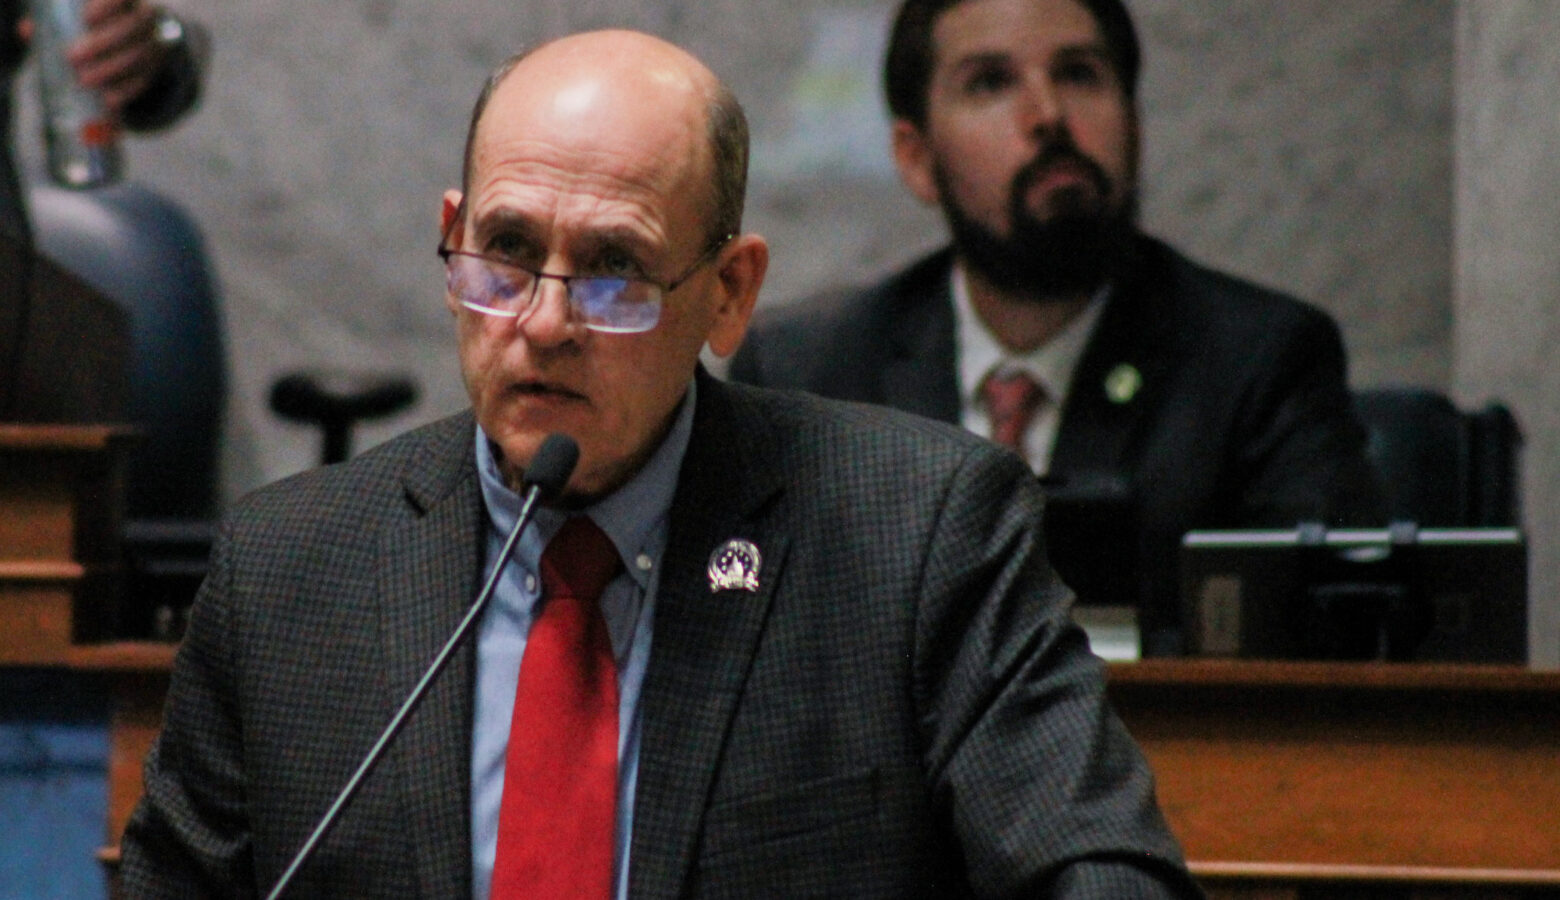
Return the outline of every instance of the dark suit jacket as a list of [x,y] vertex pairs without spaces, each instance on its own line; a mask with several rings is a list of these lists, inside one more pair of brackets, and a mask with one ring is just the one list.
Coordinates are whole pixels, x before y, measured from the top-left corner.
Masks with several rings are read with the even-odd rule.
[[[1058,570],[1089,600],[1137,602],[1147,653],[1174,652],[1178,644],[1177,560],[1181,535],[1194,528],[1291,527],[1301,520],[1343,524],[1380,524],[1386,516],[1346,385],[1344,351],[1337,327],[1325,314],[1305,304],[1194,264],[1155,240],[1139,239],[1134,264],[1115,289],[1080,360],[1061,419],[1050,472],[1060,494],[1076,489],[1116,496],[1104,516],[1084,508],[1071,518],[1082,527],[1072,534],[1061,517],[1046,531]],[[949,291],[950,252],[943,251],[864,291],[831,294],[761,313],[731,368],[732,379],[768,386],[800,388],[836,398],[884,404],[957,424],[960,417],[954,312]],[[1142,387],[1125,403],[1111,399],[1105,383],[1125,365],[1139,372]],[[1122,572],[1140,573],[1124,586]],[[1118,596],[1091,596],[1102,589]]]
[[[1101,668],[1065,615],[1063,593],[1048,572],[1036,526],[1038,490],[1019,460],[952,428],[885,410],[721,384],[704,376],[665,551],[647,681],[631,870],[634,897],[1037,897],[1194,896],[1154,802],[1149,771],[1117,719],[1103,706]],[[229,517],[174,673],[166,726],[146,766],[147,792],[124,837],[124,882],[129,897],[245,896],[273,880],[476,593],[484,516],[471,449],[473,419],[465,413],[415,432],[340,466],[305,474],[254,494]],[[472,653],[469,647],[445,674],[303,876],[297,896],[469,897],[469,789]],[[712,591],[706,569],[712,551],[734,536],[753,540],[763,555],[759,592]]]

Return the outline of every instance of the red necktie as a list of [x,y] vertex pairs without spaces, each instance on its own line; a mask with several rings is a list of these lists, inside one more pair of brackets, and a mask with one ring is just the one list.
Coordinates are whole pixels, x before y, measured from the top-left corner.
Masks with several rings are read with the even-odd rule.
[[530,632],[522,660],[507,751],[491,897],[495,900],[515,898],[607,898],[612,896],[618,744],[618,692],[616,664],[598,598],[621,564],[608,537],[585,515],[568,519],[541,556],[542,606]]
[[982,383],[981,390],[992,423],[991,440],[1014,450],[1027,461],[1024,443],[1024,436],[1044,396],[1044,390],[1028,375],[1020,370],[1006,374],[991,373]]

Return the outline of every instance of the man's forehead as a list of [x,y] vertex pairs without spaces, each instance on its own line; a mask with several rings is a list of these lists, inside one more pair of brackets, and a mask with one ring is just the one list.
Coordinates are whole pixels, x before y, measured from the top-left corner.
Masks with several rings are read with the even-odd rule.
[[563,183],[546,176],[546,171],[529,177],[523,167],[516,170],[502,170],[497,178],[481,180],[474,185],[469,204],[473,236],[479,239],[502,233],[518,234],[539,245],[551,245],[560,240],[572,245],[618,244],[652,250],[668,242],[671,210],[665,201],[666,193],[610,180],[583,177]]
[[674,241],[684,229],[702,233],[696,219],[700,209],[689,198],[704,196],[698,188],[704,175],[697,148],[671,134],[657,138],[635,137],[636,132],[606,127],[593,138],[545,129],[538,132],[500,121],[476,143],[467,205],[476,238],[503,232],[520,232],[539,245],[558,246],[597,242],[596,237],[614,235],[610,243],[630,244],[651,252]]

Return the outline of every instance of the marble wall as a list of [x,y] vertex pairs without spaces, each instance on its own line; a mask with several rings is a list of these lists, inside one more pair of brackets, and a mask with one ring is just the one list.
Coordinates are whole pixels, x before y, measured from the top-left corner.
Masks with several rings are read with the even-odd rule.
[[1462,403],[1475,404],[1496,396],[1513,405],[1525,434],[1524,520],[1530,535],[1530,647],[1533,660],[1552,667],[1560,663],[1560,368],[1554,364],[1560,352],[1560,253],[1560,206],[1552,197],[1560,182],[1560,8],[1547,0],[1477,0],[1459,4],[1456,20],[1456,164],[1452,368],[1451,388]]
[[[211,25],[217,47],[205,107],[181,129],[131,146],[132,176],[182,200],[205,228],[223,290],[233,380],[223,479],[227,497],[309,465],[318,449],[311,431],[278,421],[264,406],[268,385],[286,370],[323,365],[408,370],[421,381],[424,398],[411,413],[364,430],[365,444],[464,405],[434,251],[439,193],[456,181],[467,110],[488,68],[511,50],[550,36],[589,27],[624,25],[668,36],[708,60],[746,103],[756,136],[749,225],[772,239],[775,259],[763,302],[778,303],[834,282],[866,280],[940,242],[941,222],[905,196],[889,165],[876,71],[891,0],[703,0],[454,0],[437,4],[390,0],[166,0]],[[1316,301],[1343,323],[1356,385],[1410,382],[1455,389],[1469,403],[1494,394],[1512,399],[1529,432],[1530,489],[1547,474],[1535,460],[1560,431],[1543,412],[1560,387],[1531,377],[1554,316],[1539,280],[1547,265],[1539,241],[1555,224],[1542,209],[1543,148],[1552,145],[1555,53],[1541,38],[1560,27],[1560,8],[1542,0],[1131,0],[1144,39],[1145,226],[1206,262]],[[1528,507],[1538,563],[1552,566],[1560,534],[1540,499]],[[1552,603],[1540,618],[1540,658],[1560,662]],[[32,159],[38,155],[24,118],[21,142]],[[1544,604],[1557,585],[1534,578]],[[1508,128],[1525,140],[1508,146]]]

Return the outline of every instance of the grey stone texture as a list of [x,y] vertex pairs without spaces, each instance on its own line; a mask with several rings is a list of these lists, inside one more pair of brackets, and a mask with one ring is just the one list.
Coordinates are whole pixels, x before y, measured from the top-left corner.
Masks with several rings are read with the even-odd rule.
[[[308,429],[279,421],[264,406],[269,383],[291,369],[326,365],[411,371],[424,392],[413,412],[362,430],[360,447],[464,405],[434,247],[441,191],[456,186],[468,110],[487,71],[514,49],[578,29],[622,25],[664,35],[709,61],[746,103],[755,139],[748,226],[770,237],[774,259],[763,303],[779,303],[836,282],[864,281],[942,241],[940,219],[908,198],[893,174],[876,78],[889,0],[681,0],[450,0],[438,4],[399,0],[167,0],[211,26],[216,50],[204,108],[175,132],[130,143],[131,176],[183,202],[204,226],[223,292],[233,386],[224,462],[227,497],[312,464],[318,440]],[[1144,226],[1204,261],[1317,302],[1342,322],[1357,386],[1415,382],[1453,391],[1466,404],[1501,396],[1514,406],[1528,434],[1527,523],[1533,534],[1534,660],[1560,664],[1559,521],[1553,513],[1560,377],[1543,364],[1560,340],[1553,295],[1559,208],[1546,196],[1557,181],[1555,102],[1560,96],[1560,5],[1546,0],[1131,0],[1144,39]],[[36,166],[38,141],[24,111],[17,141]]]
[[1467,406],[1500,397],[1514,408],[1525,433],[1524,523],[1529,532],[1530,658],[1546,668],[1560,665],[1560,431],[1560,306],[1555,300],[1560,287],[1560,205],[1554,200],[1560,173],[1560,6],[1548,0],[1464,0],[1458,7],[1455,24],[1456,63],[1454,271],[1450,390]]

